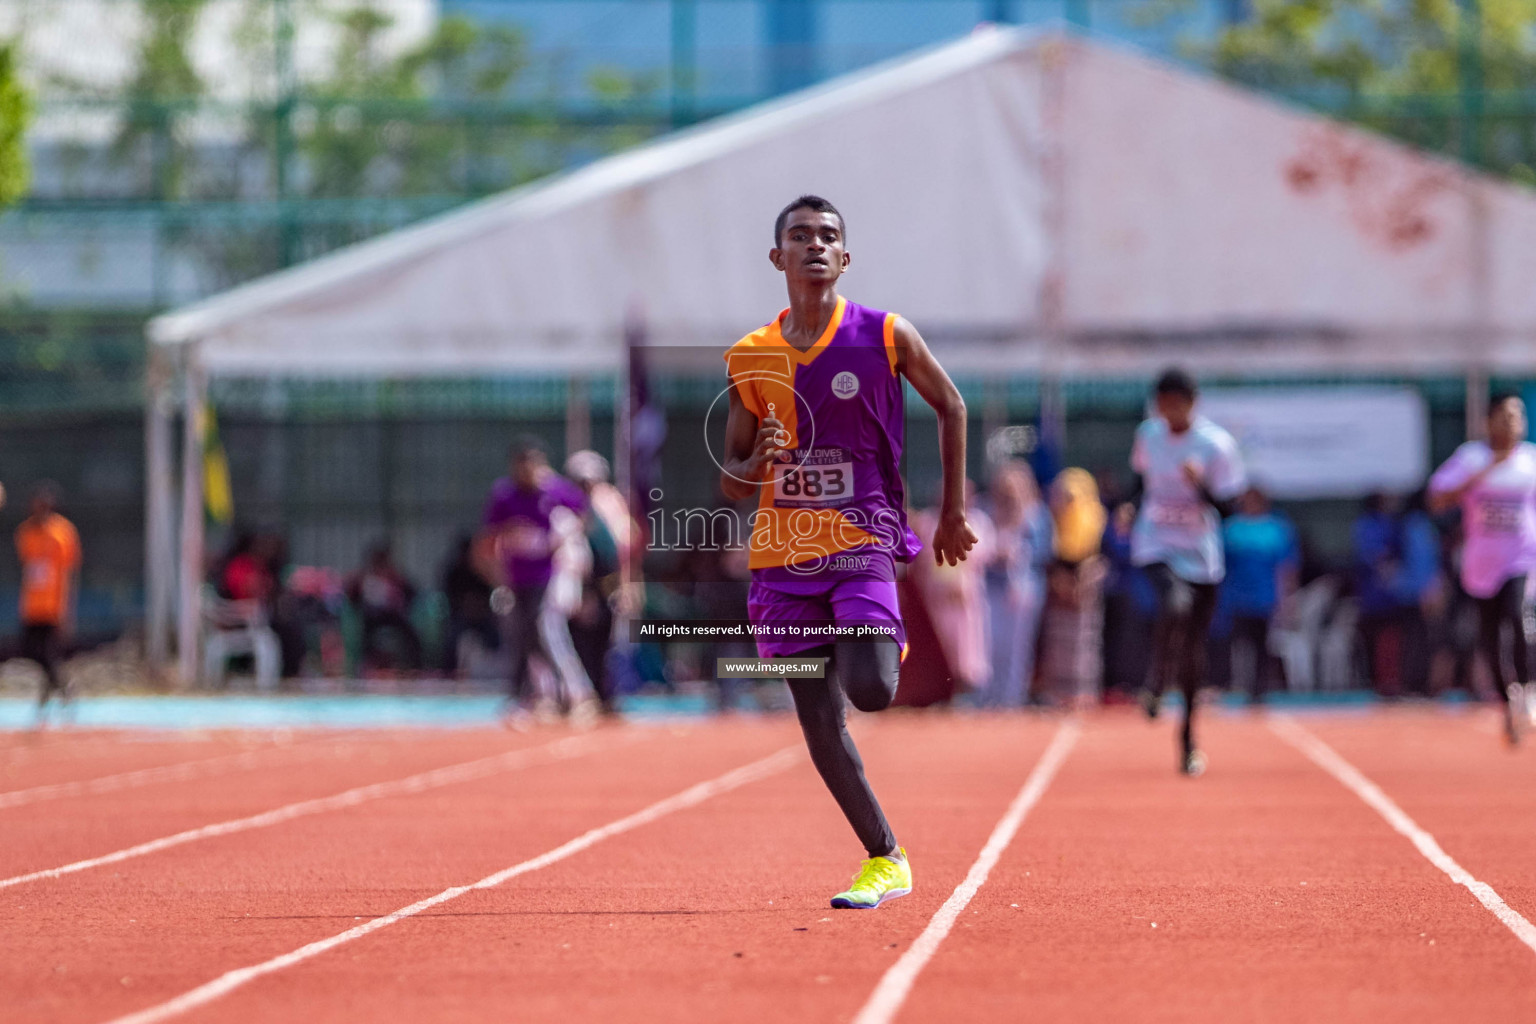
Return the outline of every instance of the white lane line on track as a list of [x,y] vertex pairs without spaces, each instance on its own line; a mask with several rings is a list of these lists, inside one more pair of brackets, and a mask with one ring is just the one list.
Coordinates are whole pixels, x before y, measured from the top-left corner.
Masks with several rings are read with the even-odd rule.
[[90,779],[43,785],[0,793],[0,809],[78,795],[98,795],[163,782],[184,781],[228,770],[238,770],[259,765],[264,756],[274,751],[299,750],[301,754],[322,754],[324,749],[317,747],[273,746],[248,751],[141,769]]
[[1474,877],[1441,848],[1433,836],[1422,828],[1373,782],[1324,742],[1289,716],[1276,714],[1269,718],[1269,727],[1277,735],[1334,778],[1379,814],[1397,832],[1410,840],[1422,855],[1454,882],[1463,886],[1525,945],[1536,953],[1536,926],[1508,905],[1492,887]]
[[855,1019],[853,1024],[887,1024],[896,1016],[919,975],[953,927],[960,914],[973,899],[1035,805],[1044,793],[1080,735],[1081,727],[1074,718],[1062,723],[1021,789],[995,827],[964,879],[930,920],[924,930],[902,956],[888,969]]
[[474,891],[493,888],[518,876],[547,867],[587,849],[604,840],[646,825],[670,814],[701,804],[710,798],[781,772],[801,760],[800,746],[784,748],[774,754],[698,784],[629,815],[589,831],[556,848],[467,885],[456,886],[381,917],[258,964],[236,969],[166,1002],[115,1019],[109,1024],[153,1024],[207,1005],[258,978],[284,969]]
[[[58,877],[154,853],[196,841],[276,825],[300,817],[345,809],[376,799],[414,794],[435,788],[479,779],[519,768],[573,758],[602,748],[596,737],[577,736],[529,749],[522,749],[440,768],[390,781],[353,788],[334,795],[292,803],[258,814],[195,828],[99,856],[53,868],[0,879],[0,889]],[[640,734],[629,731],[624,738],[631,741]]]

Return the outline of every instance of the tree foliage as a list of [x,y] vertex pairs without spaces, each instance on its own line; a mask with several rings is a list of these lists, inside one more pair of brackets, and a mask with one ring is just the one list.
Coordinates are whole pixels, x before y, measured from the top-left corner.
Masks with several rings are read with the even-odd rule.
[[1536,87],[1536,0],[1255,0],[1246,19],[1225,28],[1211,43],[1193,46],[1196,55],[1227,76],[1258,87],[1288,93],[1421,145],[1470,156],[1492,169],[1528,178],[1536,161],[1536,108],[1529,95]]
[[134,74],[127,87],[128,102],[114,148],[116,156],[137,162],[145,160],[152,194],[163,200],[180,196],[189,156],[175,129],[175,109],[196,100],[203,94],[203,84],[189,56],[190,41],[207,0],[141,0],[144,20],[136,57]]
[[298,126],[297,143],[305,173],[305,193],[317,197],[354,197],[392,195],[474,194],[506,185],[524,175],[520,151],[539,126],[525,121],[510,131],[488,122],[478,111],[508,96],[528,65],[524,35],[509,26],[480,26],[462,17],[443,18],[430,37],[406,52],[387,57],[380,40],[391,24],[387,16],[366,5],[341,14],[342,38],[330,76],[304,88],[305,115]]
[[24,195],[28,188],[30,175],[26,144],[26,132],[31,119],[32,107],[29,94],[20,81],[13,46],[0,46],[0,208],[14,203]]

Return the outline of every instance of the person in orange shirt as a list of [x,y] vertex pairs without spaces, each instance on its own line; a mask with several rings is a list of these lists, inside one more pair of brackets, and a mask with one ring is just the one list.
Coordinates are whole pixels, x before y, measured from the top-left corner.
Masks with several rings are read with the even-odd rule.
[[45,684],[38,705],[43,708],[56,691],[62,701],[67,695],[60,676],[59,666],[62,644],[73,624],[74,585],[81,558],[80,542],[75,527],[56,511],[59,496],[52,485],[40,485],[33,494],[30,515],[18,528],[15,537],[18,556],[22,566],[22,580],[19,605],[22,624],[21,656],[39,664],[45,673]]

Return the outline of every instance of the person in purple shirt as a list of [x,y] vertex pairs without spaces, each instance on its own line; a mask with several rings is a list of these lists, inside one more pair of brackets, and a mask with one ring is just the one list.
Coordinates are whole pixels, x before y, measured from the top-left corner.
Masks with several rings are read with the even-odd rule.
[[539,655],[559,677],[567,711],[576,711],[590,701],[593,691],[574,649],[564,616],[547,599],[563,532],[560,524],[575,522],[585,509],[586,501],[582,490],[553,471],[540,440],[526,437],[513,445],[510,455],[510,474],[492,484],[482,522],[494,549],[502,584],[510,590],[513,598],[508,631],[511,657],[508,698],[513,709],[529,704],[530,656]]

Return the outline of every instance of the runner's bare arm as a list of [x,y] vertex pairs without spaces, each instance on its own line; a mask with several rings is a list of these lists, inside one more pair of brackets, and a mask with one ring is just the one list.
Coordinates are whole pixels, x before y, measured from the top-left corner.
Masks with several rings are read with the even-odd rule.
[[729,390],[729,406],[721,478],[721,491],[729,500],[738,501],[753,495],[777,451],[773,438],[784,426],[777,418],[771,415],[760,422],[742,401],[733,384]]
[[978,538],[965,518],[965,477],[967,414],[964,401],[954,384],[934,357],[915,328],[903,318],[898,317],[894,331],[897,348],[898,370],[906,376],[918,393],[938,414],[942,475],[942,495],[939,519],[932,541],[935,563],[954,565],[963,560]]
[[1466,494],[1482,482],[1486,477],[1509,457],[1511,451],[1493,452],[1493,457],[1489,463],[1471,475],[1461,484],[1450,488],[1440,489],[1430,486],[1426,503],[1431,513],[1438,514],[1460,505]]

